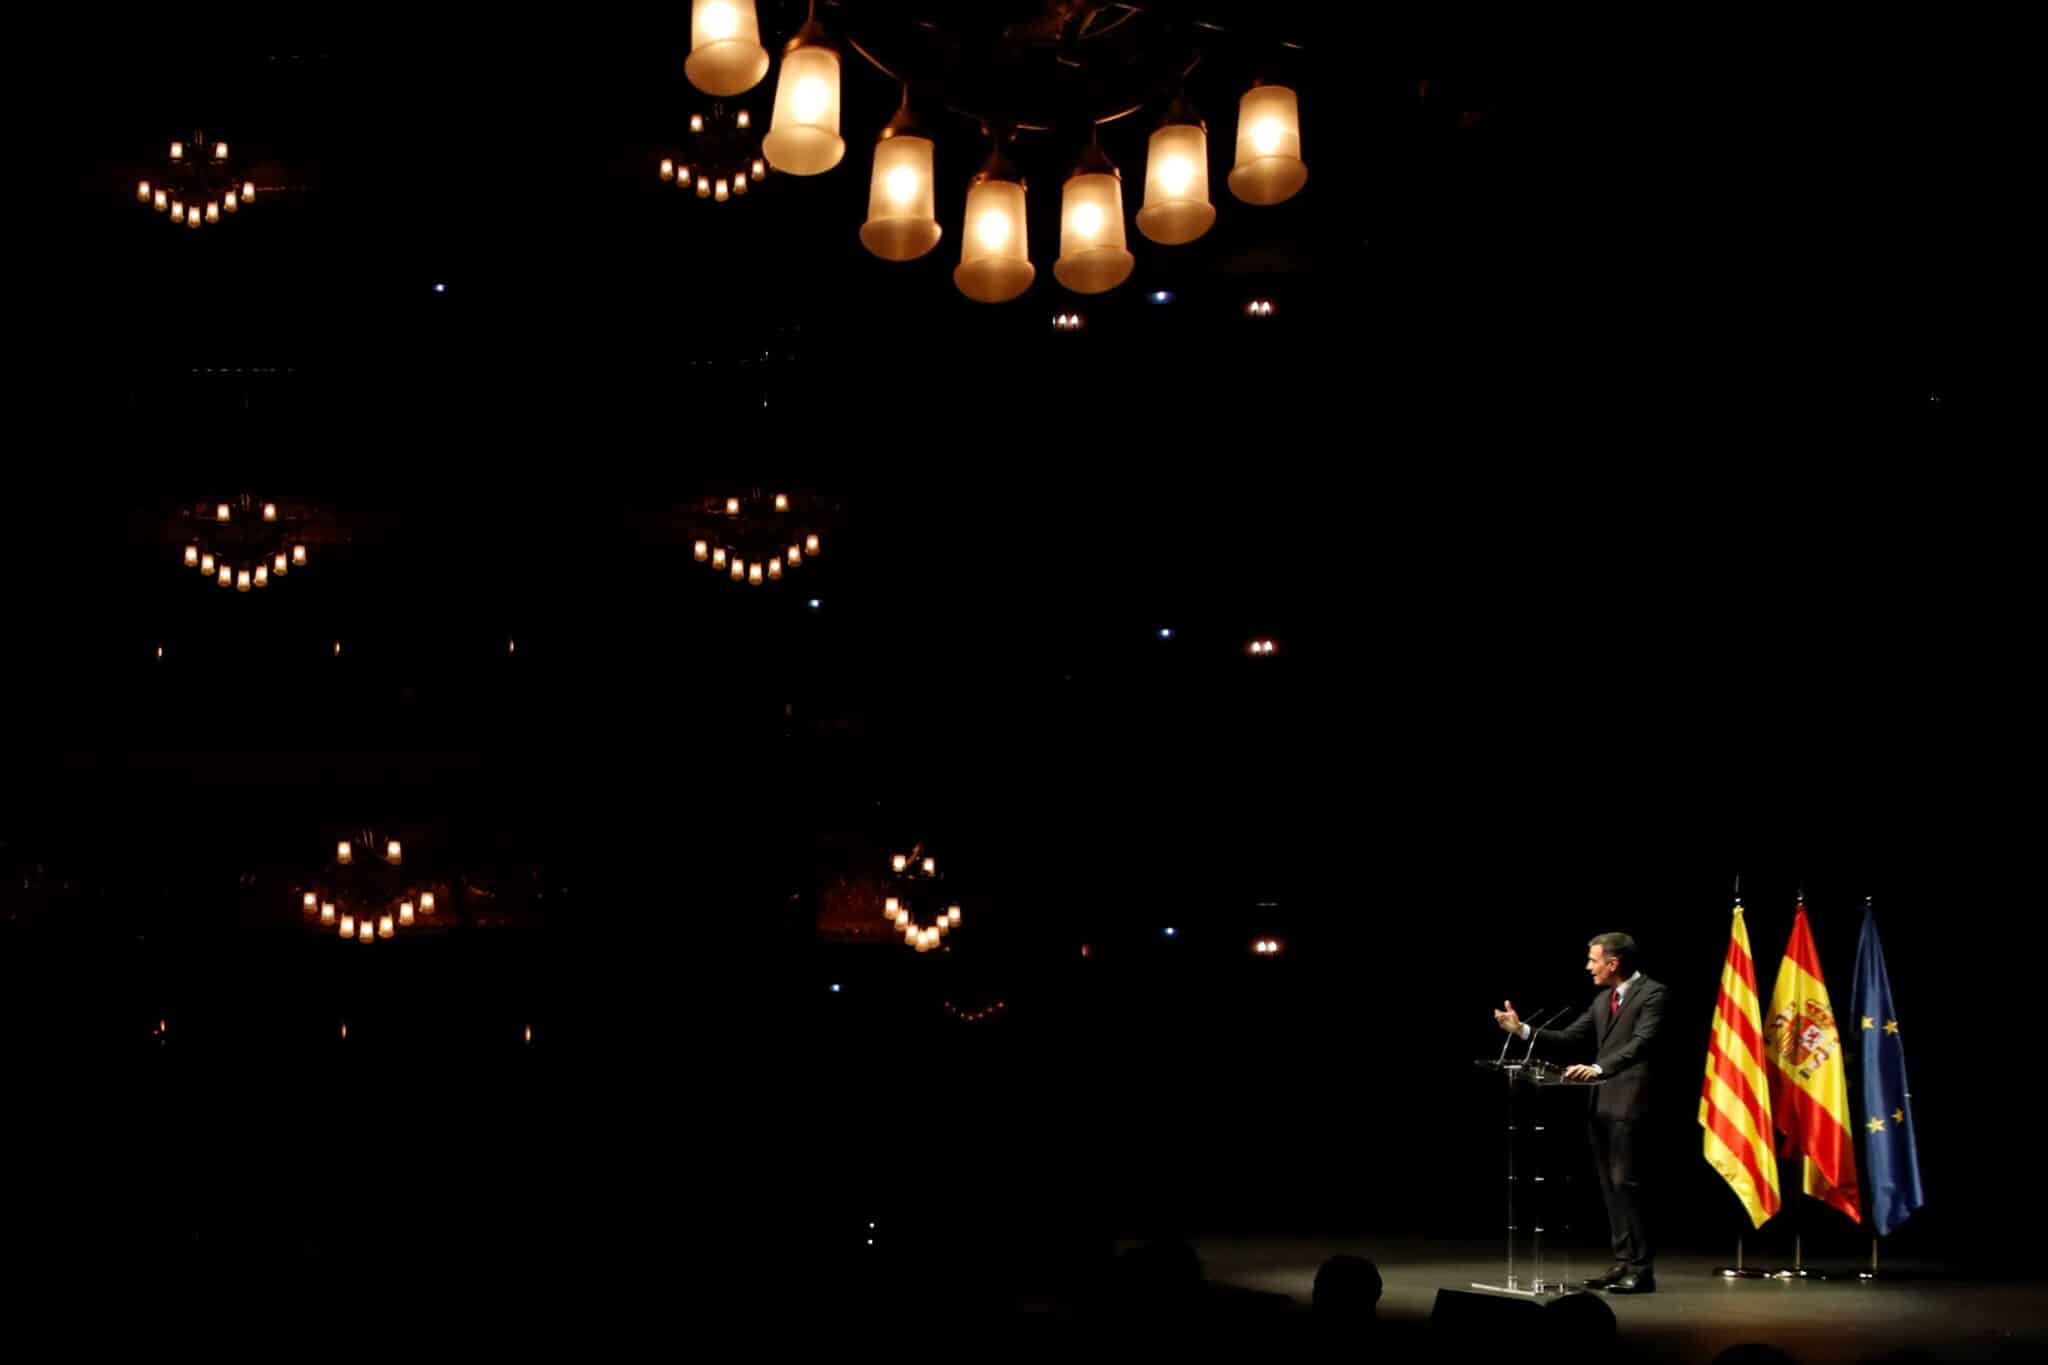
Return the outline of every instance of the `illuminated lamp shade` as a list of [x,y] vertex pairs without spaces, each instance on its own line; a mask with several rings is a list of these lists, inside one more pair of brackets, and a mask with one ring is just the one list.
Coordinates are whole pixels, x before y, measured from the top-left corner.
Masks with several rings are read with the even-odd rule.
[[287,557],[282,551],[274,556],[272,570],[275,575],[282,576],[288,573],[289,563]]
[[820,537],[815,534],[808,534],[805,539],[803,547],[804,554],[811,557],[816,557],[820,552]]
[[700,175],[695,179],[695,188],[697,197],[702,198],[710,197],[712,186],[711,180],[707,177]]
[[295,567],[304,567],[307,562],[307,550],[303,544],[294,544],[291,550],[291,564]]
[[659,164],[658,170],[659,178],[664,181],[672,180],[675,176],[676,170],[673,159],[663,158]]
[[783,561],[779,558],[772,558],[767,561],[767,576],[773,580],[780,580],[783,575]]
[[340,864],[347,865],[352,862],[352,844],[346,840],[337,842],[336,851],[336,861]]
[[275,522],[278,516],[276,504],[272,502],[266,502],[262,505],[261,516],[265,522]]
[[420,897],[419,906],[420,912],[424,914],[430,914],[434,912],[436,904],[434,892],[424,892]]
[[170,217],[173,222],[183,223],[184,219],[184,208],[182,203],[173,203],[170,210]]
[[223,197],[223,207],[226,212],[232,213],[238,211],[240,200],[237,191],[230,190]]
[[745,576],[745,561],[735,555],[730,562],[730,577],[732,581],[737,582],[743,581]]
[[900,912],[902,906],[898,897],[886,897],[885,902],[885,914],[894,917]]
[[707,560],[709,556],[709,547],[706,541],[699,539],[694,542],[693,551],[693,556],[696,561],[702,562]]
[[331,902],[321,902],[319,918],[322,925],[335,923],[336,914],[335,905]]
[[730,195],[729,181],[721,177],[715,181],[714,198],[717,202],[728,202]]
[[367,943],[372,941],[375,931],[375,927],[371,919],[366,916],[358,922],[358,942]]
[[356,924],[353,914],[345,914],[340,917],[339,933],[342,938],[351,938],[355,936]]
[[171,160],[181,160],[183,157],[184,149],[182,141],[173,140],[170,145],[169,153]]
[[224,141],[220,142],[216,142],[214,149],[214,159],[217,161],[225,161],[228,156],[228,145]]
[[217,580],[218,585],[223,588],[230,588],[233,584],[233,573],[231,567],[221,563],[218,571]]
[[241,197],[244,203],[253,201],[256,191],[252,181],[245,181],[242,186]]
[[712,551],[711,563],[714,568],[725,568],[727,561],[727,552],[722,546]]
[[736,195],[744,195],[750,182],[744,174],[740,174],[733,177],[731,184],[731,192]]
[[215,516],[218,522],[226,522],[230,520],[231,514],[230,504],[222,503],[216,506]]
[[385,852],[386,862],[395,865],[402,863],[402,846],[399,840],[388,840]]
[[142,179],[138,184],[136,197],[138,202],[149,203],[152,198],[152,188],[150,182]]
[[407,900],[400,903],[398,923],[402,926],[412,926],[415,922],[415,909],[413,901]]
[[1180,246],[1201,236],[1217,219],[1217,205],[1208,202],[1208,133],[1186,100],[1174,100],[1145,147],[1145,207],[1139,210],[1139,230],[1161,246]]
[[214,574],[216,565],[215,556],[209,551],[200,558],[200,569],[203,574],[209,576]]
[[901,872],[906,869],[908,860],[906,855],[898,854],[892,857],[892,869],[897,872]]
[[169,202],[167,192],[160,189],[154,192],[153,201],[153,207],[155,211],[162,212],[167,210]]
[[237,572],[235,586],[238,591],[246,592],[252,589],[252,577],[249,569],[243,569]]
[[318,901],[314,892],[309,891],[302,894],[302,907],[308,913],[312,913],[317,907]]
[[686,78],[698,89],[712,96],[738,95],[758,84],[769,68],[770,56],[760,41],[757,11],[752,0],[693,0],[691,19],[691,49],[685,63]]
[[965,209],[961,260],[954,273],[955,284],[965,296],[977,302],[998,303],[1017,298],[1029,288],[1036,274],[1027,254],[1026,185],[998,147],[971,183]]
[[183,563],[187,567],[195,567],[200,563],[199,552],[196,545],[188,545],[184,551]]
[[863,246],[880,259],[899,262],[917,259],[933,251],[944,233],[934,216],[934,145],[911,120],[906,89],[903,105],[879,134],[874,153],[868,216],[859,232]]
[[217,224],[220,220],[220,207],[218,201],[210,201],[207,205],[205,211],[205,221]]
[[764,581],[762,565],[757,561],[748,566],[747,580],[751,586],[760,586]]
[[1092,141],[1063,187],[1062,202],[1061,252],[1053,267],[1056,279],[1069,290],[1084,294],[1101,293],[1125,281],[1133,270],[1134,258],[1126,247],[1120,174],[1098,145]]
[[845,144],[839,133],[841,75],[839,53],[825,41],[824,30],[812,20],[786,46],[778,78],[770,130],[761,144],[766,161],[777,170],[799,175],[816,175],[834,168],[844,156]]
[[1289,199],[1304,186],[1308,173],[1302,158],[1297,94],[1289,87],[1276,85],[1254,85],[1240,100],[1235,164],[1227,180],[1234,195],[1253,205],[1274,205]]
[[192,206],[187,210],[185,222],[188,227],[196,229],[200,227],[202,220],[201,212],[197,206]]
[[387,939],[393,937],[395,931],[393,917],[390,913],[386,913],[378,920],[377,931],[378,936]]
[[802,552],[798,546],[793,545],[788,548],[786,554],[788,563],[793,567],[800,566],[802,562]]
[[252,578],[253,586],[260,589],[268,585],[269,579],[269,569],[267,565],[258,564],[253,572]]
[[776,493],[773,499],[774,510],[778,512],[786,512],[789,508],[789,499],[786,493]]

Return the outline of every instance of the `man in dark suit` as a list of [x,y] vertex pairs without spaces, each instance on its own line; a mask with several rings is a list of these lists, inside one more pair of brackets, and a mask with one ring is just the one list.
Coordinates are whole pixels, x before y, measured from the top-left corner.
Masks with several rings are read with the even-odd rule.
[[[1567,1027],[1535,1029],[1533,1045],[1569,1046],[1582,1052],[1591,1047],[1595,1061],[1567,1067],[1567,1080],[1600,1080],[1591,1097],[1590,1139],[1609,1220],[1615,1263],[1607,1274],[1587,1284],[1616,1293],[1645,1293],[1655,1291],[1652,1250],[1645,1217],[1642,1166],[1649,1139],[1645,1122],[1649,1105],[1649,1059],[1661,1022],[1665,987],[1633,968],[1639,952],[1630,935],[1606,932],[1590,940],[1586,968],[1599,992],[1583,1016]],[[1510,1001],[1493,1015],[1503,1030],[1530,1039],[1531,1027],[1522,1022]]]

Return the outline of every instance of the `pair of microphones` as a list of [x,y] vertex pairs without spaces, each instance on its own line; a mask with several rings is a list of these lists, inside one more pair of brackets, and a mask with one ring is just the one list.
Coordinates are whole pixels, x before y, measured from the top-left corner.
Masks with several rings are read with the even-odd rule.
[[[1531,1019],[1522,1020],[1530,1029],[1527,1049],[1521,1061],[1526,1063],[1533,1055],[1537,1032],[1542,1028],[1554,1023],[1570,1011],[1572,1007],[1567,1004],[1539,1020]],[[1508,1052],[1517,1037],[1509,1032],[1495,1065],[1505,1065]]]

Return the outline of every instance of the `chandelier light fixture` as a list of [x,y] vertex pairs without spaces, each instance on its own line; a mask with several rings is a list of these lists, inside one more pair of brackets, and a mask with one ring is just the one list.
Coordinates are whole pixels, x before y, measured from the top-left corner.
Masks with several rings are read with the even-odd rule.
[[297,504],[255,499],[244,493],[232,501],[207,501],[181,509],[180,518],[189,524],[182,535],[181,565],[220,587],[244,593],[262,589],[309,564],[304,508]]
[[923,954],[939,948],[945,936],[961,924],[962,907],[939,892],[940,874],[936,859],[919,843],[908,852],[891,854],[888,871],[883,880],[882,914],[908,946]]
[[659,179],[701,199],[724,203],[749,193],[750,187],[765,180],[769,167],[753,129],[751,111],[744,107],[729,108],[722,102],[716,102],[708,115],[700,111],[689,116],[689,141],[673,154],[661,157],[656,168]]
[[191,229],[218,224],[253,204],[257,190],[253,180],[240,177],[231,162],[229,144],[223,141],[208,141],[202,132],[195,132],[189,141],[181,138],[170,141],[165,161],[154,176],[138,179],[134,196],[139,205],[165,215],[173,224]]
[[692,559],[734,583],[757,587],[792,577],[822,554],[821,510],[816,501],[781,491],[767,494],[756,488],[747,494],[707,498],[701,510],[703,529],[692,537]]
[[[1207,127],[1186,96],[1187,82],[1204,62],[1221,55],[1252,79],[1239,101],[1230,189],[1241,203],[1264,206],[1286,202],[1306,184],[1299,100],[1293,87],[1269,77],[1299,46],[1210,22],[1189,23],[1162,8],[1105,0],[1040,0],[1019,5],[928,7],[909,20],[899,8],[838,0],[829,30],[811,0],[802,25],[782,48],[767,132],[757,154],[718,162],[706,154],[663,157],[660,176],[699,197],[724,202],[761,177],[763,166],[801,177],[827,173],[845,158],[841,131],[842,51],[850,50],[901,89],[899,108],[874,139],[867,211],[858,236],[869,253],[893,263],[921,259],[937,247],[935,141],[911,116],[912,103],[967,119],[985,131],[991,153],[967,186],[955,287],[975,302],[1002,303],[1026,294],[1037,278],[1027,235],[1027,185],[1012,143],[1024,135],[1081,149],[1061,190],[1059,249],[1051,272],[1061,286],[1080,295],[1112,291],[1133,275],[1122,173],[1101,146],[1100,127],[1151,110],[1161,111],[1144,149],[1142,202],[1131,221],[1148,241],[1170,247],[1199,240],[1214,224]],[[771,70],[753,0],[693,0],[687,77],[698,90],[722,100],[753,90]],[[711,133],[717,114],[693,117],[693,132]],[[743,110],[733,130],[749,126]]]
[[417,877],[408,870],[403,840],[367,829],[333,841],[331,857],[311,882],[294,890],[304,922],[321,932],[361,944],[387,939],[433,921],[447,889],[431,877]]

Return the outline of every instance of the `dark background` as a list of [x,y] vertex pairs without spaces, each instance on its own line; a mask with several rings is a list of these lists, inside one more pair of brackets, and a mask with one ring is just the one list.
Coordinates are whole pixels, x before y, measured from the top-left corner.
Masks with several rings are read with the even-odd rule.
[[[2025,999],[2038,941],[2027,549],[2011,475],[1975,419],[1965,118],[1940,80],[1905,84],[1846,131],[1810,84],[1768,76],[1592,105],[1572,81],[1378,64],[1273,6],[1229,16],[1300,86],[1309,186],[1289,205],[1253,210],[1224,188],[1236,98],[1257,62],[1226,44],[1190,88],[1209,120],[1217,227],[1175,251],[1133,238],[1137,275],[1056,334],[1054,195],[1072,136],[1025,138],[1038,284],[996,309],[952,290],[961,184],[982,156],[973,128],[938,117],[941,244],[926,261],[891,267],[858,248],[869,139],[897,92],[849,56],[841,168],[715,208],[653,178],[697,98],[680,76],[688,25],[514,39],[49,51],[37,241],[24,255],[4,577],[9,740],[0,987],[17,1264],[155,1268],[387,1264],[592,1266],[650,1276],[732,1245],[837,1244],[869,1219],[982,1249],[1174,1230],[1495,1233],[1499,1098],[1468,1063],[1498,1047],[1487,1008],[1580,1000],[1585,938],[1627,928],[1672,990],[1662,1074],[1660,1224],[1672,1244],[1726,1247],[1738,1210],[1699,1157],[1694,1097],[1738,872],[1766,998],[1803,883],[1837,1006],[1846,1011],[1860,906],[1875,897],[1906,1032],[1930,1205],[1897,1239],[1901,1253],[1995,1263],[2032,1225]],[[360,950],[306,930],[291,895],[336,836],[370,823],[513,890],[498,921]],[[673,518],[694,499],[750,486],[808,489],[838,508],[827,553],[796,582],[745,594],[694,570]],[[348,539],[266,594],[224,595],[175,567],[177,506],[242,493],[316,500]],[[970,920],[938,958],[818,931],[832,888],[917,839],[939,853]],[[230,225],[177,232],[131,200],[164,140],[196,128],[229,141],[267,189]],[[1104,129],[1135,208],[1149,114]],[[1810,1248],[1858,1257],[1859,1235],[1809,1202]]]

